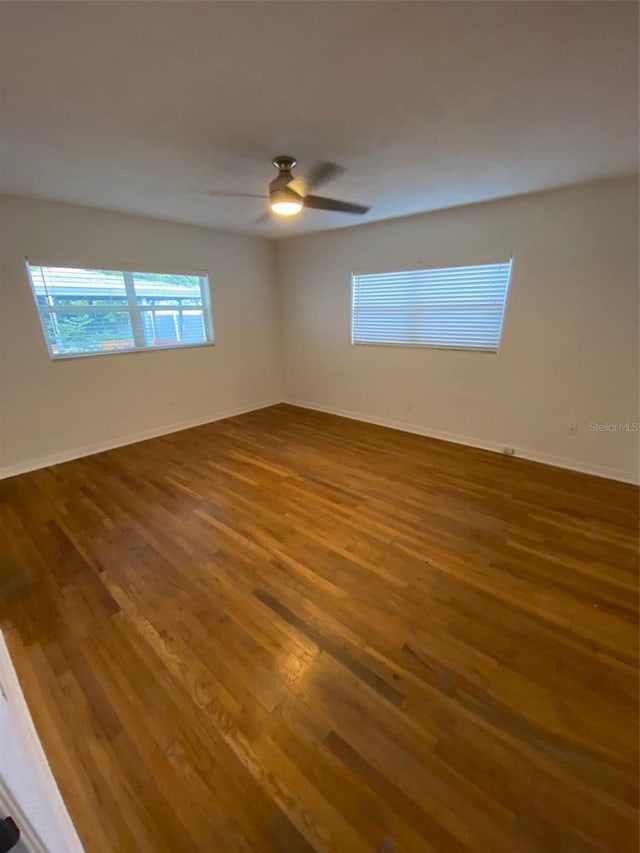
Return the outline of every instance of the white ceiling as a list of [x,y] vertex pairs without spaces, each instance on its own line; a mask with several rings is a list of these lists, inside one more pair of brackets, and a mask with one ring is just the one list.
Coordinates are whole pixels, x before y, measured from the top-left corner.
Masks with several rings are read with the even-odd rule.
[[[630,2],[289,2],[29,3],[0,3],[1,61],[1,187],[9,192],[272,236],[326,229],[472,202],[638,170],[638,5]],[[348,168],[346,174],[318,192],[370,204],[373,210],[364,218],[308,210],[295,220],[255,224],[266,201],[207,197],[203,187],[263,193],[275,172],[269,161],[277,153],[296,155],[303,169],[319,159],[334,160]]]

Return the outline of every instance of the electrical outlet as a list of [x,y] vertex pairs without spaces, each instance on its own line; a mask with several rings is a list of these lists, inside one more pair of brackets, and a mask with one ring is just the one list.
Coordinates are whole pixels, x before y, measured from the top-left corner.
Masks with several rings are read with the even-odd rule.
[[515,448],[506,446],[503,449],[503,454],[509,456],[514,456],[515,454]]
[[576,435],[578,430],[578,425],[575,423],[573,423],[569,425],[569,427],[568,431],[569,435],[575,436]]

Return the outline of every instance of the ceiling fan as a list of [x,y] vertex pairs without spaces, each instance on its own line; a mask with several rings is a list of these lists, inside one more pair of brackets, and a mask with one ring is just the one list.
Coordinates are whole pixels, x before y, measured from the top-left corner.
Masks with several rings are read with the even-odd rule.
[[[334,163],[324,161],[316,164],[304,178],[291,174],[297,163],[295,158],[285,155],[274,157],[272,163],[278,170],[278,176],[269,183],[268,194],[258,194],[228,191],[209,191],[209,195],[257,198],[268,199],[271,211],[280,216],[292,216],[300,213],[303,208],[326,210],[361,215],[371,210],[369,206],[315,195],[310,192],[345,172],[344,168]],[[265,219],[266,213],[259,221]]]

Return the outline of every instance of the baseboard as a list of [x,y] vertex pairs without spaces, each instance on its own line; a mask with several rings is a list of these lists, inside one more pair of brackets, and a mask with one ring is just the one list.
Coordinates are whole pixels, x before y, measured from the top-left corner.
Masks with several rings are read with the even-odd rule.
[[216,414],[163,426],[158,428],[124,436],[114,440],[97,443],[51,455],[32,459],[10,466],[0,468],[0,479],[3,479],[102,452],[108,450],[192,428],[271,406],[283,401],[281,400],[267,400],[222,411]]
[[[0,468],[0,479],[3,479],[149,439],[169,434],[275,405],[284,401],[280,400],[268,400],[223,411],[216,414],[163,426],[159,428],[133,434],[110,441],[90,445]],[[493,442],[469,436],[427,428],[422,426],[332,407],[306,401],[289,398],[285,401],[291,405],[347,418],[494,452],[501,453],[506,442]],[[636,485],[640,484],[640,475],[632,476],[623,470],[595,465],[566,457],[561,457],[521,448],[517,448],[515,456],[531,461]]]
[[[322,412],[415,434],[498,453],[502,453],[504,447],[508,442],[493,442],[469,436],[451,433],[361,413],[325,406],[307,401],[289,398],[285,401],[291,405]],[[640,484],[640,475],[633,476],[620,469],[596,465],[566,457],[561,457],[521,448],[517,448],[514,456],[547,465],[636,485]]]

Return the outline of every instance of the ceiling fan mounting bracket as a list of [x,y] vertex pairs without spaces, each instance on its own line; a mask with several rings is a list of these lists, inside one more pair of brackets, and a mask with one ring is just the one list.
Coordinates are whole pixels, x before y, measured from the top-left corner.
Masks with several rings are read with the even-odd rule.
[[295,158],[288,155],[280,155],[275,157],[274,157],[272,162],[275,167],[281,172],[289,172],[298,164]]

